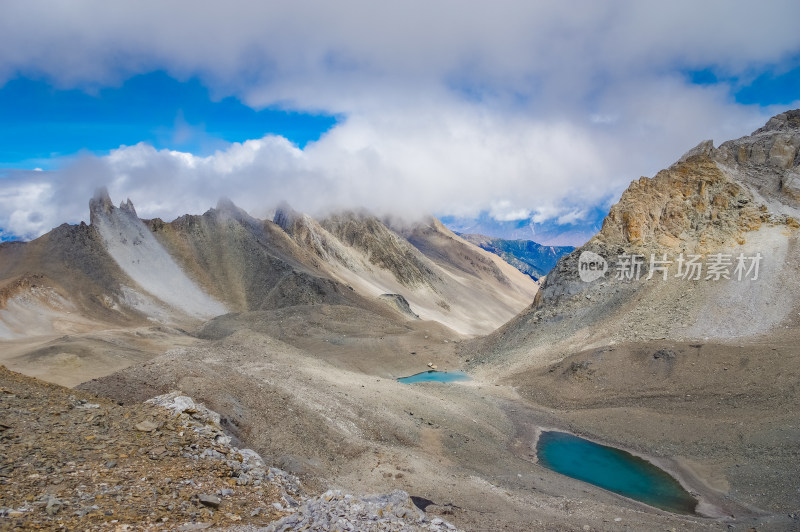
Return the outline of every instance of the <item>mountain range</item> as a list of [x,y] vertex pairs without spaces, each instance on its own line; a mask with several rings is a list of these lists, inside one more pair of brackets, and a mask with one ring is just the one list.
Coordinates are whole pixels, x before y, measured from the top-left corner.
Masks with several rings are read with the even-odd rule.
[[458,234],[464,239],[476,245],[482,249],[489,251],[499,256],[504,260],[535,280],[545,276],[556,264],[559,258],[572,252],[575,248],[571,246],[545,246],[529,240],[507,240],[499,238],[494,238],[476,234]]
[[[316,219],[282,205],[271,220],[257,220],[225,199],[203,215],[186,215],[170,222],[140,219],[129,200],[115,207],[102,189],[90,200],[91,224],[63,225],[34,241],[0,243],[0,360],[7,368],[98,395],[140,417],[143,400],[185,394],[219,414],[219,428],[236,447],[250,447],[262,460],[301,478],[305,491],[333,500],[327,489],[363,494],[403,490],[428,517],[438,516],[466,530],[791,530],[800,528],[800,421],[800,303],[800,109],[776,115],[753,134],[717,145],[707,140],[653,177],[634,180],[587,243],[560,257],[540,284],[469,240],[493,246],[479,237],[460,237],[433,218],[406,223],[351,211]],[[667,471],[698,502],[693,514],[669,513],[552,471],[539,462],[537,442],[543,431],[563,431],[628,451]],[[2,506],[25,526],[27,511],[44,515],[53,502],[28,510],[20,487],[34,481],[42,492],[65,501],[69,494],[43,477],[15,475],[13,464],[4,467]],[[471,380],[456,384],[404,384],[396,379],[433,369],[466,371]],[[196,514],[191,526],[238,530],[233,521],[222,527],[219,519],[238,510],[223,500],[217,510]],[[155,433],[164,443],[141,449],[143,455],[169,454],[169,440]],[[97,499],[98,510],[114,511],[113,500]],[[409,530],[429,529],[427,520],[406,523]],[[128,468],[129,452],[117,467]]]
[[445,215],[439,218],[446,227],[459,234],[479,234],[506,240],[530,240],[546,246],[563,247],[572,247],[584,244],[599,230],[607,211],[602,205],[589,209],[575,208],[556,218],[540,220],[538,215],[530,214],[518,219],[506,220],[504,216],[495,214],[489,211],[482,211],[476,217]]
[[[185,327],[220,315],[278,311],[287,307],[326,305],[353,307],[402,322],[410,318],[440,323],[458,334],[489,333],[528,304],[539,286],[491,253],[477,249],[432,219],[392,229],[368,213],[344,212],[319,221],[285,206],[277,210],[273,221],[255,219],[226,199],[201,216],[183,216],[171,222],[139,219],[130,200],[115,207],[103,189],[90,202],[90,225],[63,225],[34,241],[0,243],[0,292],[4,309],[0,313],[0,337],[24,344],[26,339],[35,338],[37,365],[48,366],[48,352],[72,352],[60,344],[63,334],[90,334],[121,326]],[[413,311],[402,313],[390,302],[396,299],[406,302]],[[80,354],[76,354],[74,372],[83,367]],[[126,362],[117,358],[115,369]],[[397,298],[379,297],[390,293]],[[70,379],[63,371],[60,379]],[[13,369],[16,363],[5,361]]]

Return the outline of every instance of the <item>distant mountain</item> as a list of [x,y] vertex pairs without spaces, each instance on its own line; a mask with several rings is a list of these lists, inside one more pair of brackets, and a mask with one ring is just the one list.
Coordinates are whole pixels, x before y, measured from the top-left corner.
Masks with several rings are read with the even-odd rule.
[[500,238],[494,238],[478,234],[464,234],[457,233],[462,238],[483,249],[499,256],[522,272],[537,280],[546,275],[556,264],[559,258],[572,252],[575,248],[571,246],[546,246],[530,240],[508,240]]
[[461,234],[479,234],[494,238],[500,238],[508,240],[531,240],[546,246],[579,246],[584,244],[600,230],[603,218],[608,214],[607,208],[600,206],[591,209],[584,213],[580,218],[569,222],[559,223],[559,219],[553,219],[537,222],[531,217],[515,220],[499,220],[487,211],[480,212],[477,217],[439,216],[440,221],[452,231]]

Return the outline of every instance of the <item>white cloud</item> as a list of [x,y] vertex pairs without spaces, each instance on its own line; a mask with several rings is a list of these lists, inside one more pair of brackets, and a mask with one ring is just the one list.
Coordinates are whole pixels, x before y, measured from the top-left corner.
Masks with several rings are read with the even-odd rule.
[[560,225],[574,224],[586,218],[587,212],[584,210],[572,210],[561,215],[556,218],[556,223]]
[[82,159],[62,171],[14,175],[0,181],[0,227],[28,237],[63,222],[85,219],[93,188],[105,183],[116,200],[130,196],[142,216],[174,217],[187,212],[202,212],[224,194],[258,216],[282,199],[313,213],[336,207],[366,206],[378,212],[474,214],[501,204],[495,215],[504,220],[533,212],[534,222],[580,220],[579,213],[606,200],[640,175],[651,175],[706,137],[721,141],[749,133],[782,108],[745,107],[732,102],[727,85],[701,87],[688,84],[679,71],[713,66],[727,75],[745,77],[800,52],[800,32],[795,31],[800,3],[775,1],[753,8],[752,2],[720,0],[704,2],[501,1],[492,3],[343,1],[339,2],[104,2],[89,0],[58,3],[25,0],[0,5],[0,83],[18,74],[47,77],[60,86],[90,88],[118,83],[131,74],[163,68],[176,77],[200,76],[216,96],[236,95],[253,106],[275,105],[340,114],[346,118],[317,142],[301,150],[282,138],[271,136],[231,145],[206,158],[139,145],[121,148],[106,157]]
[[31,180],[26,180],[21,182],[7,183],[0,190],[0,235],[17,236],[27,238],[38,236],[52,227],[53,217],[44,215],[48,211],[53,214],[53,201],[52,186],[45,182],[38,182]]
[[489,215],[497,221],[512,221],[525,220],[531,216],[531,212],[529,209],[521,208],[515,208],[513,203],[508,200],[502,200],[493,202],[489,211]]

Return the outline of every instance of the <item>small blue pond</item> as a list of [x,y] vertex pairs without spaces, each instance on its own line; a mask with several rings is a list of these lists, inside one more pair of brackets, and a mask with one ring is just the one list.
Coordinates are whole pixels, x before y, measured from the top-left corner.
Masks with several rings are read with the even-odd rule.
[[595,485],[610,491],[667,511],[684,514],[694,514],[697,502],[675,479],[664,471],[647,461],[622,450],[598,444],[567,433],[552,431],[544,431],[540,435],[537,445],[537,453],[540,464],[554,471]]
[[435,382],[446,383],[460,381],[470,380],[470,377],[462,371],[447,372],[443,371],[430,370],[421,373],[397,379],[399,382],[406,383],[431,382]]

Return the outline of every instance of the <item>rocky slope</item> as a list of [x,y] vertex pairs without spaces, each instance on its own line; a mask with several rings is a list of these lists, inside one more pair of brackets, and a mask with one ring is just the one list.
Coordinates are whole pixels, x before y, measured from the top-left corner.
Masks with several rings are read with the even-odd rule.
[[319,222],[306,215],[301,215],[284,206],[277,211],[274,220],[302,247],[313,251],[330,275],[361,293],[376,297],[386,293],[400,294],[408,301],[414,313],[424,320],[435,320],[462,334],[488,333],[514,315],[514,309],[524,308],[535,294],[537,286],[519,272],[495,256],[465,242],[434,219],[410,224],[399,221],[383,222],[365,213],[346,212],[331,216]]
[[439,518],[428,518],[403,491],[363,497],[329,491],[318,496],[307,494],[296,477],[269,466],[252,450],[233,447],[222,428],[220,416],[178,392],[156,397],[144,404],[120,405],[103,398],[49,384],[8,371],[0,365],[0,438],[3,448],[0,467],[0,529],[40,529],[125,530],[131,527],[141,530],[217,530],[280,531],[301,529],[314,530],[456,530],[454,526]]
[[49,384],[11,372],[0,366],[0,418],[3,447],[0,481],[0,527],[31,529],[61,527],[87,529],[131,525],[154,530],[172,530],[198,522],[218,525],[265,524],[286,514],[286,501],[301,497],[297,480],[277,470],[270,471],[253,452],[231,448],[219,425],[219,417],[183,397],[183,410],[174,412],[151,405],[121,406],[107,399]]

